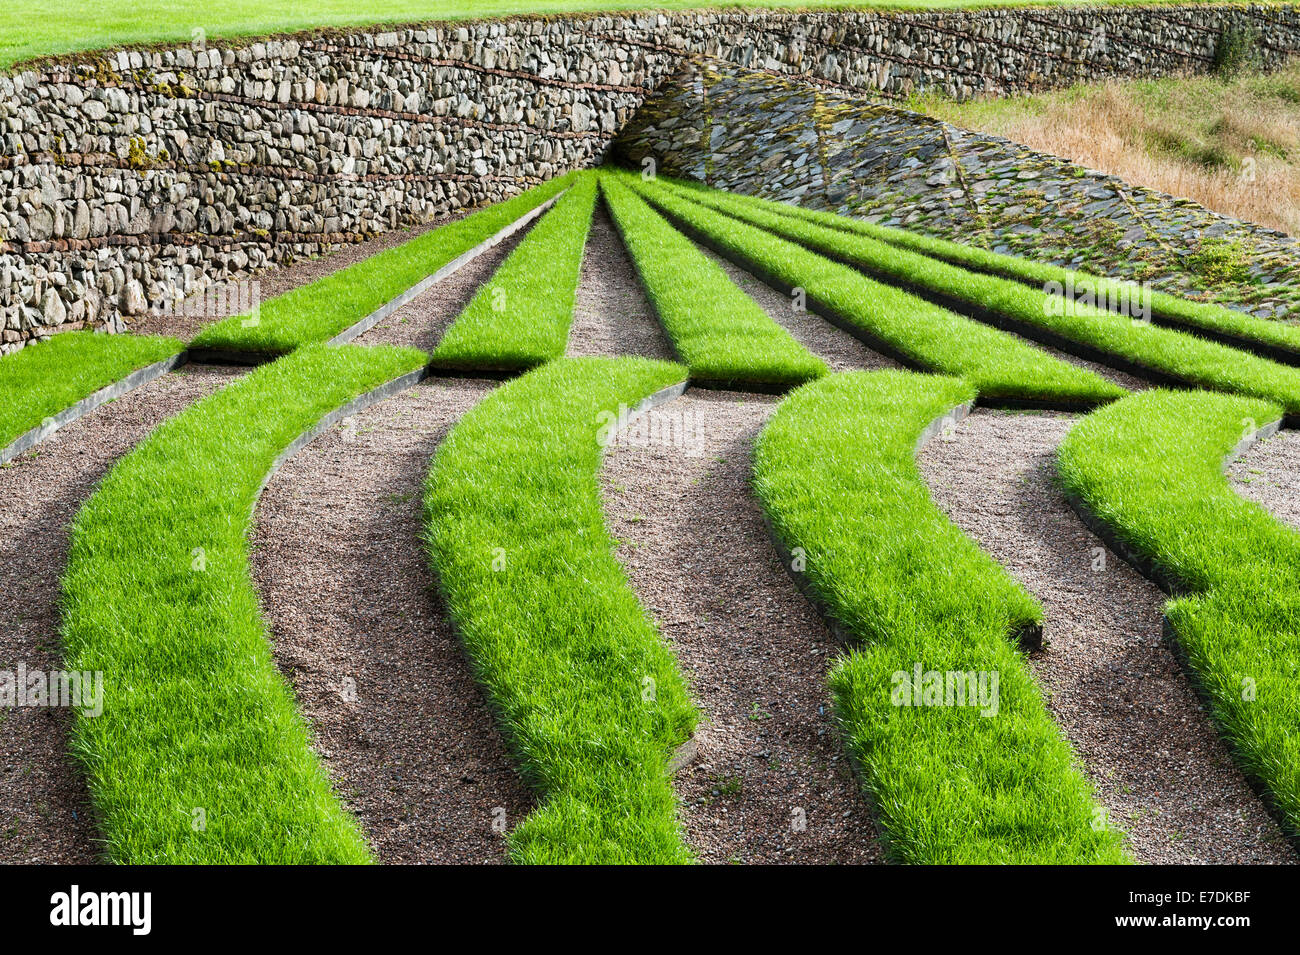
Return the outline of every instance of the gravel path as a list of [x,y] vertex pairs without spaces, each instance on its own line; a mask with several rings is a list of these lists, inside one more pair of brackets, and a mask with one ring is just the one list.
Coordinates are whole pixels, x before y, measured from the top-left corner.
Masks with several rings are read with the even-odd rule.
[[652,306],[645,297],[634,266],[602,201],[597,207],[586,246],[567,352],[571,356],[607,356],[632,355],[669,360],[675,360],[675,354]]
[[1132,856],[1144,863],[1294,863],[1295,858],[1274,822],[1235,768],[1170,650],[1161,642],[1164,596],[1088,532],[1067,505],[1055,483],[1054,451],[1076,419],[1070,416],[979,411],[959,424],[952,439],[931,441],[918,456],[921,469],[940,508],[1042,601],[1046,612],[1046,649],[1030,658],[1031,669],[1114,825],[1128,832]]
[[[790,297],[766,284],[746,270],[700,246],[700,250],[722,268],[736,284],[761,306],[772,319],[785,328],[803,346],[826,361],[833,371],[872,370],[901,367],[893,360],[873,350],[852,335],[811,312],[798,312],[793,309]],[[1074,366],[1086,369],[1131,391],[1139,391],[1151,387],[1149,383],[1128,374],[1025,339],[1026,343]]]
[[354,810],[380,860],[389,863],[476,863],[504,861],[504,842],[493,821],[512,827],[531,809],[531,798],[515,771],[459,642],[445,618],[422,545],[422,484],[433,452],[448,429],[489,391],[492,383],[457,379],[428,381],[341,423],[290,460],[265,490],[256,515],[254,574],[274,640],[277,663],[295,688],[299,709],[314,730],[315,744],[342,799]]
[[[303,286],[463,217],[473,210],[462,210],[421,225],[381,233],[363,242],[345,246],[331,253],[272,268],[238,281],[258,283],[261,300],[264,301]],[[185,307],[177,309],[181,314],[149,314],[131,323],[131,331],[138,334],[170,335],[189,341],[211,322],[248,310],[232,292],[225,300],[231,304],[225,308],[216,308],[208,303],[221,304],[219,300],[205,292],[191,298]],[[197,310],[202,314],[185,314]]]
[[1138,392],[1150,389],[1154,386],[1146,380],[1097,362],[1087,360],[1061,350],[1035,342],[1029,339],[1023,339],[1026,343],[1047,353],[1070,365],[1093,372],[1100,377],[1132,392]]
[[[60,580],[65,569],[69,544],[69,523],[115,461],[146,437],[157,425],[241,374],[240,370],[192,365],[142,386],[59,431],[33,450],[0,470],[0,669],[50,672],[60,667]],[[0,862],[89,863],[96,861],[98,836],[91,817],[86,785],[66,748],[72,717],[67,709],[21,708],[0,710]]]
[[363,345],[388,344],[413,347],[428,351],[435,349],[446,331],[483,285],[487,283],[498,268],[530,230],[524,229],[483,253],[374,326],[355,340]]
[[1300,530],[1300,434],[1295,431],[1282,431],[1269,440],[1257,443],[1230,465],[1228,472],[1231,483],[1238,493],[1264,507],[1280,520]]
[[[602,475],[607,520],[630,580],[688,676],[703,718],[697,731],[699,758],[675,777],[687,841],[705,862],[861,863],[882,861],[870,811],[860,793],[832,722],[825,676],[840,646],[792,582],[771,545],[749,483],[752,442],[775,406],[775,399],[696,390],[654,410],[609,448]],[[658,435],[687,436],[673,446]]]
[[747,271],[702,246],[696,247],[725,271],[734,283],[738,286],[765,311],[772,320],[783,327],[805,348],[825,361],[833,371],[876,370],[900,367],[896,362],[868,347],[852,335],[809,311],[795,311],[790,297],[768,285]]

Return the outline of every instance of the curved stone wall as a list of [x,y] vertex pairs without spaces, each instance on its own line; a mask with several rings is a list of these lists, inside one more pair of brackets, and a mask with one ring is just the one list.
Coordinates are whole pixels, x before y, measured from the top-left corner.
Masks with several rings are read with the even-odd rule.
[[1117,75],[1148,76],[1207,70],[1226,25],[1249,21],[1258,33],[1263,63],[1272,67],[1300,49],[1300,10],[1292,6],[1198,6],[1041,8],[900,14],[879,12],[726,12],[522,19],[314,34],[207,46],[118,51],[40,63],[0,80],[0,354],[56,331],[91,326],[122,330],[133,317],[209,285],[380,232],[514,194],[531,183],[598,161],[647,95],[689,55],[703,54],[752,69],[795,76],[838,90],[889,98],[934,85],[957,95],[1025,90]]

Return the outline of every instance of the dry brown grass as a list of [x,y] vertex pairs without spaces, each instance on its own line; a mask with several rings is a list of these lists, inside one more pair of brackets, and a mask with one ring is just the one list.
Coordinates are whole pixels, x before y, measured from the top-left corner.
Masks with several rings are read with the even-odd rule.
[[1149,188],[1192,199],[1221,214],[1249,220],[1293,234],[1300,234],[1300,63],[1271,76],[1250,76],[1226,81],[1205,77],[1084,86],[1046,95],[955,103],[937,99],[917,99],[910,106],[964,127],[996,134]]

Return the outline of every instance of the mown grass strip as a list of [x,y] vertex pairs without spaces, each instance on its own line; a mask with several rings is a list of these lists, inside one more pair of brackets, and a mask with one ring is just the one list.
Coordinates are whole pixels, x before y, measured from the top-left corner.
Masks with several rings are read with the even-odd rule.
[[803,289],[808,307],[836,321],[872,346],[915,368],[960,376],[975,384],[982,399],[1009,400],[1058,406],[1092,406],[1128,393],[1093,373],[1066,363],[1013,336],[934,305],[891,286],[873,281],[854,269],[817,254],[797,244],[684,197],[682,193],[626,175],[623,179],[676,225],[769,282],[788,291]]
[[[1138,309],[1150,308],[1150,318],[1156,323],[1187,331],[1285,363],[1300,364],[1300,327],[1262,318],[1211,303],[1197,302],[1121,280],[1117,280],[908,231],[869,223],[855,218],[755,197],[732,194],[735,199],[763,210],[866,236],[959,267],[1016,281],[1110,311],[1124,311],[1131,316]],[[682,181],[675,184],[703,193],[706,189],[703,185]]]
[[611,214],[630,253],[643,286],[682,360],[687,364],[693,381],[719,385],[765,385],[783,389],[827,374],[826,363],[809,352],[729,279],[727,274],[618,179],[607,174],[600,179]]
[[75,519],[69,563],[63,583],[65,668],[104,674],[103,714],[77,718],[72,748],[84,768],[109,857],[120,863],[358,863],[370,856],[352,818],[340,807],[309,744],[290,691],[276,669],[250,574],[247,534],[258,492],[278,455],[321,418],[359,395],[423,366],[427,356],[412,349],[310,346],[250,374],[165,423],[114,468]]
[[305,344],[326,342],[510,225],[572,184],[573,174],[538,185],[511,199],[488,207],[261,304],[258,314],[234,316],[210,325],[192,340],[191,348],[213,352],[247,353],[254,360],[285,354]]
[[513,859],[529,863],[681,863],[691,861],[678,830],[667,764],[671,751],[692,732],[696,716],[673,660],[627,582],[605,528],[597,479],[603,435],[608,436],[621,410],[687,377],[683,366],[643,359],[563,358],[503,385],[460,421],[436,453],[426,485],[428,547],[448,609],[529,780],[542,795],[541,806],[509,834]]
[[60,333],[45,342],[33,344],[0,359],[0,457],[19,439],[36,429],[53,430],[56,425],[55,416],[139,370],[178,355],[185,346],[172,338],[103,334],[87,331]]
[[877,280],[892,282],[935,303],[1093,359],[1160,381],[1235,393],[1283,403],[1289,416],[1300,416],[1300,370],[1215,342],[1077,302],[1071,303],[1015,281],[963,269],[884,242],[757,208],[720,191],[678,190],[699,203],[796,242],[812,250],[859,269]]
[[1141,568],[1178,595],[1165,608],[1179,649],[1220,730],[1236,752],[1239,763],[1274,808],[1293,842],[1300,831],[1300,554],[1300,535],[1233,491],[1222,472],[1226,459],[1250,433],[1282,416],[1278,405],[1257,400],[1209,393],[1156,390],[1134,396],[1087,417],[1072,429],[1058,451],[1058,468],[1068,493],[1087,520],[1099,521]]
[[[975,397],[974,388],[962,381],[897,372],[856,372],[830,376],[794,391],[781,405],[758,439],[754,470],[756,491],[782,545],[807,563],[801,574],[853,647],[830,675],[837,714],[876,808],[892,857],[908,863],[1115,863],[1124,861],[1119,834],[1100,825],[1089,787],[1073,767],[1071,755],[1011,639],[1017,631],[1042,621],[1039,605],[936,508],[914,464],[915,444],[931,422]],[[970,690],[962,704],[957,687]]]
[[547,212],[461,312],[432,353],[432,365],[445,369],[514,372],[529,369],[564,354],[572,321],[583,256],[597,195],[596,174],[583,172],[574,181],[571,189]]

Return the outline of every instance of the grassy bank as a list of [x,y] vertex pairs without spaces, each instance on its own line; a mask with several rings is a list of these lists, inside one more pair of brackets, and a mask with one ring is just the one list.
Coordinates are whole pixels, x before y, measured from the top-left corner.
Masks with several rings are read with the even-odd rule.
[[677,352],[689,368],[692,379],[713,382],[784,387],[796,385],[828,373],[825,363],[810,353],[730,280],[727,274],[616,177],[606,174],[601,181],[613,218],[627,246],[643,286]]
[[249,571],[247,534],[257,493],[277,454],[326,414],[367,390],[423,365],[426,355],[409,349],[314,346],[259,369],[167,422],[115,467],[76,517],[63,591],[66,669],[103,672],[104,713],[77,719],[72,747],[87,779],[109,859],[118,863],[352,863],[370,858],[352,818],[340,807],[312,750],[292,695],[276,668]]
[[572,188],[543,216],[456,318],[430,357],[435,367],[514,372],[531,368],[564,354],[572,321],[584,250],[597,196],[597,181],[595,173],[583,173],[574,178]]
[[966,269],[863,235],[762,209],[722,192],[680,189],[678,193],[710,208],[722,210],[838,261],[848,263],[876,279],[896,284],[921,296],[998,325],[1007,324],[1029,336],[1039,332],[1079,345],[1145,370],[1174,377],[1193,386],[1275,400],[1293,414],[1300,414],[1300,370],[1180,331],[1159,327],[1135,318],[1053,296],[1020,282]]
[[[729,207],[738,211],[745,206],[761,212],[782,214],[819,225],[851,232],[973,271],[1004,277],[1085,303],[1096,302],[1098,307],[1115,311],[1147,307],[1154,322],[1230,341],[1248,350],[1275,350],[1287,363],[1300,363],[1300,326],[1264,319],[1211,303],[1198,302],[1124,282],[1019,257],[996,253],[982,248],[873,224],[856,218],[738,194],[723,194]],[[670,182],[705,201],[718,196],[717,192],[691,182]]]
[[626,407],[687,377],[683,366],[648,359],[559,359],[502,386],[462,419],[441,445],[432,464],[425,495],[429,552],[450,614],[527,778],[542,797],[540,807],[510,832],[512,857],[524,863],[681,863],[691,861],[678,829],[667,764],[672,749],[687,738],[696,720],[676,665],[627,581],[605,527],[597,478],[602,430]]
[[1086,417],[1073,429],[1058,451],[1058,467],[1066,488],[1140,556],[1153,563],[1186,594],[1172,601],[1166,611],[1180,647],[1210,704],[1210,712],[1247,773],[1260,782],[1293,838],[1300,829],[1300,590],[1295,570],[1300,564],[1300,535],[1233,491],[1221,470],[1226,456],[1248,432],[1280,417],[1280,407],[1261,401],[1203,393],[1153,391],[1131,397]]
[[134,371],[175,355],[183,349],[182,343],[171,338],[100,334],[87,331],[58,334],[46,342],[33,344],[0,359],[0,449],[5,448],[23,434],[42,425],[45,419],[68,408],[97,391],[126,377]]
[[974,383],[983,397],[1092,403],[1113,399],[1127,392],[1090,372],[1071,365],[1015,337],[932,304],[889,285],[873,281],[861,273],[767,231],[708,208],[663,185],[643,183],[637,176],[623,178],[677,225],[697,233],[756,273],[787,289],[803,288],[810,310],[836,316],[870,343],[925,369],[962,377]]
[[[834,669],[831,679],[839,719],[874,802],[893,858],[910,864],[1123,862],[1118,833],[1095,828],[1090,788],[1072,766],[1072,756],[1012,642],[1016,631],[1043,618],[1037,603],[936,508],[916,468],[913,450],[927,424],[975,395],[973,388],[961,381],[895,372],[838,374],[802,387],[783,402],[759,439],[755,459],[755,488],[767,514],[788,549],[803,548],[808,583],[853,641],[853,649]],[[933,674],[961,673],[983,681],[965,705],[921,695]]]
[[191,343],[193,347],[278,356],[306,344],[326,342],[566,188],[574,180],[573,174],[545,182],[511,199],[483,209],[263,303],[257,316],[236,315],[205,328]]

